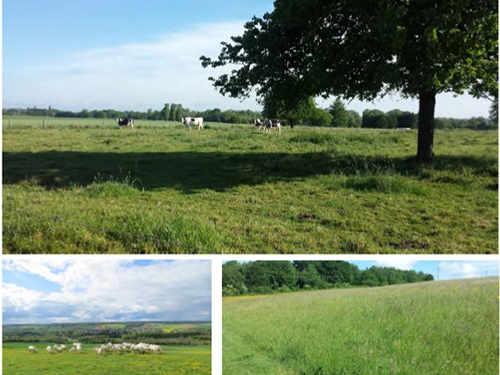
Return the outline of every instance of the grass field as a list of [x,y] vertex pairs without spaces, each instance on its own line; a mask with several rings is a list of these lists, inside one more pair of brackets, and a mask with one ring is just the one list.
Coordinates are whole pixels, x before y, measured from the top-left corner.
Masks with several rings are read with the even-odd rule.
[[[104,356],[95,355],[91,349],[97,345],[83,344],[83,350],[81,354],[71,354],[65,353],[49,355],[44,348],[55,343],[3,343],[3,375],[52,374],[72,374],[76,375],[86,374],[90,375],[117,374],[123,375],[150,374],[164,375],[169,374],[173,375],[188,374],[211,374],[211,348],[207,346],[201,347],[162,347],[164,353],[160,355],[112,354]],[[29,345],[37,346],[40,354],[33,354],[27,351]]]
[[3,137],[3,249],[5,253],[371,253],[498,253],[498,132],[436,131],[436,161],[427,165],[418,165],[412,158],[416,151],[416,131],[389,130],[285,128],[282,135],[257,133],[252,125],[209,124],[205,131],[186,131],[180,124],[138,121],[136,130],[120,129],[110,120],[89,119],[48,119],[42,129],[43,118],[4,118]]
[[499,292],[498,277],[472,280],[429,282],[425,283],[363,289],[345,289],[295,293],[249,298],[224,298],[223,303],[223,373],[234,375],[335,375],[497,375],[499,371]]

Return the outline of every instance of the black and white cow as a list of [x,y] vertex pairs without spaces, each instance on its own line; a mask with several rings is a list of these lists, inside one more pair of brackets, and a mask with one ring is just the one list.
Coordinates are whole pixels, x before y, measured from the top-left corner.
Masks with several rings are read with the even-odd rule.
[[134,122],[133,118],[116,118],[116,122],[120,127],[121,130],[124,127],[130,126],[131,130],[132,129],[134,128]]
[[197,118],[193,117],[182,117],[181,120],[181,122],[191,130],[191,125],[198,125],[198,130],[204,129],[203,120],[202,116]]
[[277,129],[280,135],[281,133],[281,126],[282,128],[280,121],[276,120],[271,120],[267,119],[269,120],[265,120],[265,125],[267,134],[268,133],[270,133],[272,129]]
[[255,121],[254,119],[254,124],[257,128],[258,133],[259,132],[266,127],[265,122],[267,120],[256,119]]

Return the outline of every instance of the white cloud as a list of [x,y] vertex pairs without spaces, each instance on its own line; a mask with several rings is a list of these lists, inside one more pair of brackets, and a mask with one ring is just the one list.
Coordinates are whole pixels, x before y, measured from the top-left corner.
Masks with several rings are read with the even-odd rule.
[[27,311],[32,309],[36,307],[40,299],[43,298],[43,293],[27,289],[13,284],[7,283],[3,283],[2,289],[3,301],[3,312],[11,309],[17,312],[22,311]]
[[56,108],[67,109],[98,108],[133,109],[162,108],[165,102],[175,102],[194,109],[218,108],[256,108],[257,104],[252,100],[242,103],[238,100],[222,97],[213,87],[208,77],[217,73],[212,69],[203,69],[198,57],[205,55],[214,57],[218,55],[221,47],[220,42],[243,32],[243,20],[225,23],[203,24],[186,28],[184,32],[171,33],[152,41],[89,50],[65,57],[62,61],[54,63],[45,63],[38,61],[36,66],[26,71],[10,73],[4,71],[4,105],[8,107],[29,104],[44,107],[51,105]]
[[489,271],[489,275],[493,275],[498,274],[498,262],[439,262],[439,280],[454,279],[473,278],[484,277]]
[[5,270],[35,274],[55,283],[61,287],[61,292],[43,292],[30,290],[13,284],[3,283],[4,322],[25,321],[52,322],[63,320],[71,321],[136,320],[201,320],[211,316],[211,266],[209,261],[191,261],[157,262],[143,266],[139,266],[129,261],[97,260],[66,261],[62,264],[53,264],[53,260],[12,260],[4,263]]
[[414,264],[415,266],[416,261],[411,260],[399,259],[386,259],[388,260],[382,259],[384,260],[377,260],[375,263],[376,266],[381,267],[392,267],[398,269],[405,270],[409,270],[414,269]]
[[[203,24],[186,27],[185,31],[171,33],[150,41],[86,50],[60,58],[52,62],[34,59],[33,66],[28,63],[22,67],[4,67],[4,107],[18,107],[33,106],[75,110],[112,108],[145,110],[149,108],[160,109],[166,103],[181,103],[188,108],[200,110],[217,107],[223,109],[250,109],[257,110],[261,108],[253,98],[242,101],[220,95],[208,80],[208,76],[216,76],[232,68],[225,68],[221,70],[203,69],[198,58],[202,55],[213,57],[219,56],[222,41],[229,41],[231,36],[242,34],[244,21]],[[474,116],[487,116],[491,103],[485,99],[478,100],[466,95],[456,97],[452,94],[442,94],[437,97],[436,115],[444,117],[468,118]],[[368,108],[376,108],[387,111],[397,108],[418,113],[418,100],[404,100],[396,93],[371,103],[354,100],[347,104],[348,108],[360,112]],[[325,108],[334,101],[318,99],[318,104]]]

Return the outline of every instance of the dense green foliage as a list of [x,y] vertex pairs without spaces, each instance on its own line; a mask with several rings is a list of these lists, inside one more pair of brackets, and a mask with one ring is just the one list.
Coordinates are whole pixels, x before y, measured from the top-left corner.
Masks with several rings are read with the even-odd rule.
[[[113,354],[108,354],[104,356],[95,355],[91,349],[104,342],[83,344],[82,352],[78,354],[70,354],[66,352],[59,354],[48,354],[44,349],[49,345],[56,344],[52,341],[48,342],[3,343],[3,355],[2,366],[4,375],[25,375],[29,374],[46,375],[62,374],[69,375],[135,375],[139,374],[158,375],[211,375],[211,350],[210,346],[182,347],[162,346],[163,353],[159,355],[141,355],[129,353]],[[39,349],[39,354],[32,354],[27,349],[31,344]]]
[[[343,103],[340,99],[341,98],[337,98],[334,102],[329,109],[329,111],[332,117],[332,124],[333,126],[342,127],[348,127],[348,123],[349,119],[349,115]],[[354,126],[349,126],[349,127],[353,127]]]
[[371,287],[389,285],[427,281],[432,281],[434,276],[420,272],[399,270],[392,268],[378,267],[374,266],[366,270],[361,270],[355,265],[342,261],[296,261],[292,262],[286,261],[260,261],[245,263],[239,263],[235,261],[223,263],[222,272],[223,295],[228,296],[237,295],[297,291],[303,289],[321,289],[338,287],[367,286]]
[[[435,95],[445,92],[463,93],[467,91],[478,98],[498,91],[498,2],[494,0],[445,0],[436,2],[431,0],[388,1],[384,0],[328,0],[276,0],[274,10],[260,18],[254,17],[246,23],[243,35],[231,37],[231,42],[223,42],[222,51],[215,60],[202,56],[202,66],[216,68],[233,63],[238,68],[212,79],[216,88],[222,93],[235,97],[248,97],[253,88],[262,102],[279,102],[291,110],[306,98],[319,96],[334,96],[372,100],[393,91],[419,100],[419,118],[418,159],[427,161],[433,158]],[[382,116],[376,116],[379,127],[388,127]]]
[[15,119],[3,129],[3,251],[9,253],[272,253],[498,253],[498,132],[439,130],[435,138],[443,154],[429,165],[420,165],[411,158],[416,131],[300,127],[284,129],[281,135],[257,133],[254,125],[227,125],[207,123],[205,131],[189,131],[180,124],[137,120],[135,130],[120,130],[112,119],[103,127],[99,119],[52,119],[42,129],[42,118]]
[[345,125],[349,128],[357,128],[361,127],[362,123],[362,119],[358,112],[353,110],[348,110],[347,113],[347,125]]
[[[220,123],[252,123],[255,119],[264,117],[282,119],[283,125],[296,125],[321,127],[376,128],[418,128],[418,115],[407,111],[393,110],[386,113],[379,110],[365,110],[362,117],[355,110],[346,110],[344,104],[338,98],[328,110],[318,108],[313,99],[309,98],[291,111],[282,106],[273,107],[267,106],[262,113],[247,110],[243,111],[213,109],[204,111],[192,111],[188,109],[183,109],[181,104],[166,104],[162,111],[147,110],[147,112],[127,111],[122,112],[113,110],[72,112],[49,109],[6,109],[2,110],[8,123],[37,120],[43,115],[46,122],[53,122],[52,118],[60,120],[64,117],[76,119],[96,119],[105,120],[120,117],[131,117],[137,120],[180,122],[181,116],[196,116],[203,117],[205,121]],[[440,118],[435,118],[435,125],[437,129],[454,129],[493,130],[498,129],[498,120],[495,120],[495,112],[491,111],[489,119],[478,117],[468,119]]]
[[498,95],[496,95],[495,99],[492,104],[490,108],[489,116],[489,120],[490,120],[492,124],[498,128],[498,124],[499,120],[498,114],[499,104],[498,99]]
[[67,342],[78,342],[87,343],[106,342],[119,343],[124,341],[137,343],[142,342],[165,345],[209,345],[211,341],[211,323],[202,322],[122,322],[118,323],[77,323],[34,325],[3,325],[3,342],[44,342],[49,341],[62,343]]
[[235,375],[330,375],[334,374],[383,375],[497,375],[499,371],[499,290],[498,277],[469,280],[442,281],[371,288],[339,289],[249,297],[226,297],[223,301],[223,373]]

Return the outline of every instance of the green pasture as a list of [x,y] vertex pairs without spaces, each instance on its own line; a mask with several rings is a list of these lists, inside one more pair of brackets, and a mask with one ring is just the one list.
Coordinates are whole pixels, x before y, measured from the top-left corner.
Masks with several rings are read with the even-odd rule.
[[[105,356],[100,356],[93,353],[93,348],[98,344],[84,344],[82,354],[70,354],[66,352],[58,354],[48,354],[44,349],[49,345],[54,345],[54,343],[21,343],[3,343],[3,375],[23,375],[30,374],[52,375],[60,374],[75,375],[85,374],[92,375],[115,374],[126,375],[147,374],[170,375],[193,374],[211,374],[211,350],[210,346],[194,347],[178,347],[162,346],[163,354],[159,355],[141,355],[128,353],[122,354],[109,354]],[[35,346],[39,349],[39,354],[31,354],[27,348],[31,345]]]
[[234,375],[328,375],[336,374],[371,375],[497,375],[499,371],[499,290],[498,277],[472,280],[444,281],[360,289],[341,289],[294,293],[260,297],[228,298],[223,299],[223,373]]
[[[47,117],[25,116],[3,116],[3,129],[14,128],[51,128],[55,127],[84,128],[113,128],[120,129],[114,119],[82,118],[65,118]],[[157,126],[174,125],[181,125],[181,122],[170,122],[135,119],[134,122],[135,127]]]
[[119,129],[112,120],[88,119],[46,119],[45,129],[40,125],[42,118],[10,118],[3,118],[3,249],[5,253],[400,253],[498,253],[498,133],[461,130],[436,131],[436,161],[423,165],[415,162],[417,131],[319,128],[284,128],[282,135],[258,133],[252,125],[207,124],[205,131],[188,130],[176,123],[152,122],[136,123],[136,129]]

